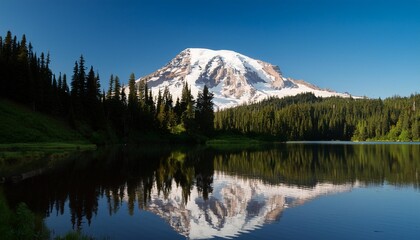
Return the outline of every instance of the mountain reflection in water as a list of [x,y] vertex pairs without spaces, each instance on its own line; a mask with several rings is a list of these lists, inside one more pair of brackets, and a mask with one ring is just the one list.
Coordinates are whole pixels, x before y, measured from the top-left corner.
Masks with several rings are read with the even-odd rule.
[[284,184],[274,185],[267,184],[258,179],[245,179],[241,177],[229,175],[216,171],[213,177],[213,190],[207,199],[203,198],[196,187],[192,187],[190,197],[186,202],[183,198],[182,188],[177,186],[175,182],[172,183],[172,190],[166,195],[160,192],[156,186],[153,187],[150,195],[150,199],[145,206],[144,209],[152,212],[162,217],[179,233],[191,239],[207,239],[215,236],[220,237],[231,237],[239,235],[241,232],[253,230],[262,226],[263,224],[278,220],[284,209],[305,203],[307,201],[319,196],[347,191],[350,191],[355,185],[351,184],[335,185],[327,183],[321,183],[309,188],[302,188],[294,186],[288,186]]
[[[67,216],[68,228],[76,230],[88,231],[94,221],[99,221],[100,212],[107,211],[110,218],[122,211],[127,211],[130,216],[136,214],[136,209],[148,211],[160,216],[179,234],[192,239],[199,239],[215,237],[233,237],[261,227],[265,224],[279,220],[285,209],[299,205],[320,196],[349,191],[360,186],[390,184],[418,188],[419,184],[418,176],[420,149],[420,145],[358,145],[286,144],[255,149],[239,150],[217,150],[209,148],[186,149],[160,148],[110,148],[78,155],[63,161],[42,175],[17,183],[8,183],[4,185],[4,192],[9,202],[14,205],[22,201],[27,203],[31,209],[49,219]],[[99,202],[106,201],[106,210]],[[120,224],[131,220],[127,218],[122,220]],[[127,209],[122,210],[126,204]]]

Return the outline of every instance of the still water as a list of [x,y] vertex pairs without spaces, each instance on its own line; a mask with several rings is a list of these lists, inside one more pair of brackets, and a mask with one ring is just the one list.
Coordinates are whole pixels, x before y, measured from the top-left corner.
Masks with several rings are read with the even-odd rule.
[[52,236],[63,235],[72,230],[77,230],[99,239],[203,239],[216,238],[265,239],[420,239],[420,144],[289,143],[262,147],[242,148],[168,147],[145,146],[108,148],[72,156],[65,160],[48,163],[50,167],[38,175],[19,181],[3,183],[3,192],[11,205],[24,201],[34,212],[45,216],[45,223],[52,232]]

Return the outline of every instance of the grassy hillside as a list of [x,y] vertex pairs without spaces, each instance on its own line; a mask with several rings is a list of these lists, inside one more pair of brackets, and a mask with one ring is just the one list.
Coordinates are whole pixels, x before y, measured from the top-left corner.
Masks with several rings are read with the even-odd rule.
[[0,144],[44,142],[54,142],[83,143],[87,142],[79,133],[73,130],[64,122],[54,118],[32,111],[29,109],[20,105],[7,100],[0,100]]

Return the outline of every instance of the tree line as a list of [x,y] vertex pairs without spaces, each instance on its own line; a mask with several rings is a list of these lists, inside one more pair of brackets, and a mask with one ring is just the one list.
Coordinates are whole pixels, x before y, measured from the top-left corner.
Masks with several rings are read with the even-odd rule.
[[205,85],[195,100],[188,85],[184,84],[181,99],[174,101],[167,87],[155,97],[144,81],[136,83],[134,74],[129,75],[128,86],[124,86],[118,76],[111,75],[107,92],[101,88],[99,73],[92,65],[88,69],[83,55],[75,62],[71,78],[69,80],[66,74],[54,74],[50,68],[50,55],[42,53],[38,56],[34,51],[32,44],[26,40],[26,36],[22,35],[20,42],[9,30],[4,38],[0,36],[0,98],[10,99],[25,105],[36,111],[59,117],[67,120],[71,126],[81,132],[87,138],[96,143],[101,143],[123,141],[135,141],[143,138],[148,134],[183,134],[188,136],[201,135],[211,135],[213,131],[213,96]]
[[161,139],[160,135],[212,136],[215,130],[222,132],[234,132],[251,135],[265,135],[280,140],[367,140],[416,141],[420,140],[420,94],[414,94],[409,97],[393,97],[385,99],[359,99],[334,97],[328,98],[318,98],[310,93],[280,99],[272,98],[254,104],[213,112],[213,95],[205,85],[195,100],[192,95],[190,87],[184,83],[181,98],[174,101],[168,88],[160,90],[155,98],[146,81],[136,82],[135,74],[131,74],[128,80],[128,86],[124,86],[118,76],[110,75],[107,92],[101,88],[98,71],[91,66],[87,68],[83,54],[75,63],[70,80],[66,74],[54,74],[50,68],[50,55],[42,53],[38,55],[33,51],[33,47],[24,34],[20,41],[8,31],[4,38],[0,36],[0,97],[13,100],[28,106],[32,109],[68,120],[72,127],[94,142],[101,143],[122,141],[149,140],[153,137]]
[[409,97],[393,97],[385,99],[359,99],[334,97],[326,98],[319,98],[310,92],[282,99],[272,98],[257,103],[219,111],[215,115],[215,129],[224,132],[237,132],[250,135],[266,135],[279,140],[354,140],[358,141],[373,140],[406,141],[420,141],[420,94],[414,94]]

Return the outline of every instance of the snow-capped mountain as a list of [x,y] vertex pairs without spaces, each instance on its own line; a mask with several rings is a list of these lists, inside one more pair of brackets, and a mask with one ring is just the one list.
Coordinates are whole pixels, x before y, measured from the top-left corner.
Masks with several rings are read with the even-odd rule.
[[220,109],[237,106],[237,105],[259,101],[271,96],[283,97],[306,92],[312,92],[317,96],[327,97],[334,96],[351,97],[346,93],[340,93],[319,88],[311,84],[301,80],[294,80],[283,76],[278,66],[273,65],[269,63],[254,59],[233,51],[223,50],[213,50],[197,48],[188,48],[180,53],[165,66],[153,73],[136,81],[147,81],[148,87],[152,89],[153,94],[157,95],[160,88],[161,92],[167,86],[175,100],[181,97],[182,88],[184,83],[187,83],[191,90],[193,96],[196,97],[199,92],[206,84],[210,91],[214,93],[214,101],[215,107]]
[[247,179],[237,176],[228,175],[222,172],[215,172],[213,178],[213,190],[207,200],[203,199],[196,186],[192,188],[188,199],[185,198],[182,187],[173,181],[170,193],[165,194],[154,185],[150,198],[144,209],[160,216],[176,231],[189,239],[207,239],[215,237],[230,238],[255,229],[261,228],[264,224],[279,220],[283,212],[288,208],[304,204],[306,202],[321,196],[350,191],[359,185],[359,183],[338,185],[327,183],[320,183],[311,188],[304,188],[282,184],[274,185],[267,184],[259,179]]

